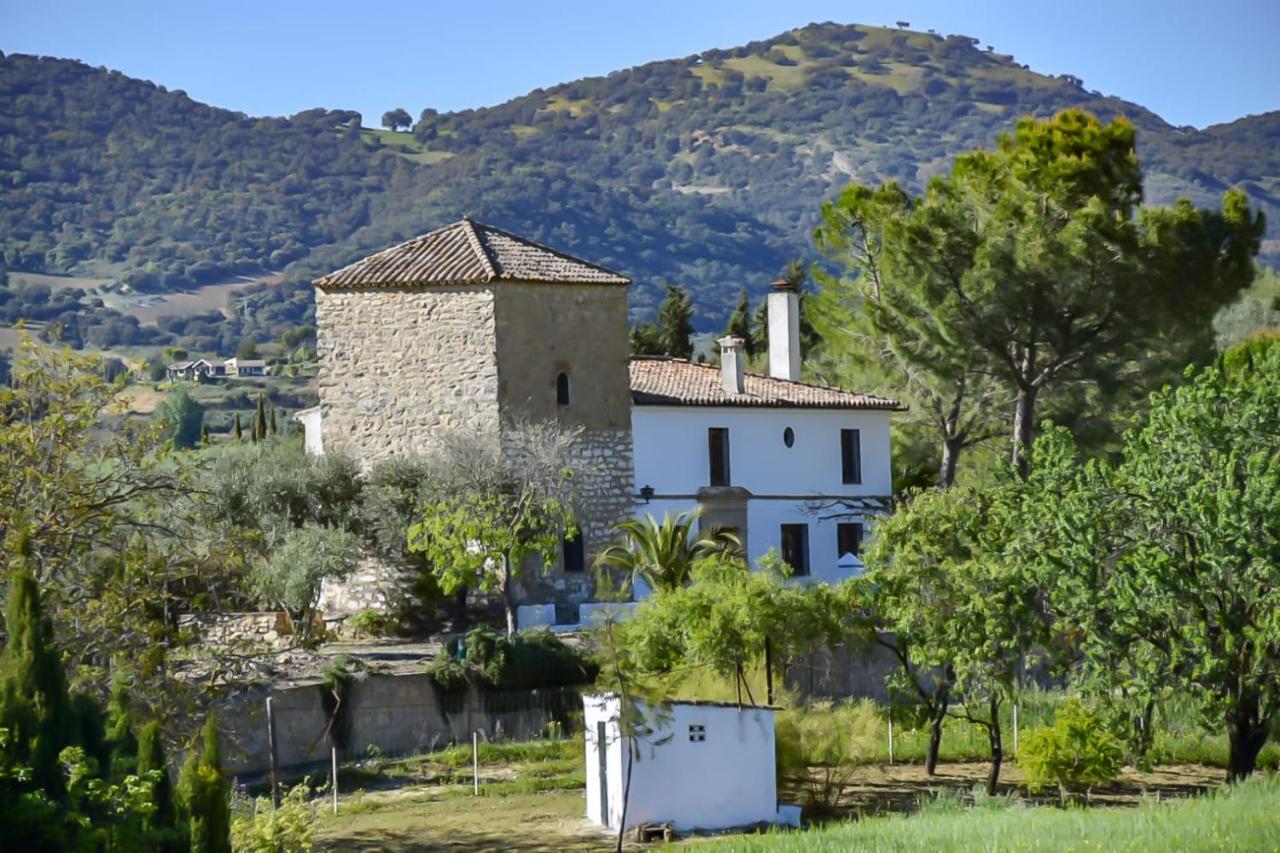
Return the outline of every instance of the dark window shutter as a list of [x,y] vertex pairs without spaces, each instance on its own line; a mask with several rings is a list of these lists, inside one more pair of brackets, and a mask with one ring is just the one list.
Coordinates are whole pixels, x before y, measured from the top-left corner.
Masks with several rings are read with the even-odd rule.
[[709,469],[709,486],[730,486],[729,443],[728,428],[708,428]]

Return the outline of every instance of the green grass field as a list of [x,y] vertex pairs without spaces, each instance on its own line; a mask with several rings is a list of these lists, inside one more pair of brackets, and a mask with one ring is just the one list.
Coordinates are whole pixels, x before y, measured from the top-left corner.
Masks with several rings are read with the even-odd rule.
[[1267,851],[1280,849],[1280,778],[1262,775],[1235,788],[1176,802],[1146,802],[1134,809],[1107,809],[1024,807],[993,799],[966,810],[957,800],[941,800],[913,816],[895,815],[839,824],[801,832],[775,832],[753,837],[739,837],[714,845],[711,849],[781,853],[789,851],[966,851],[970,850],[1013,851]]

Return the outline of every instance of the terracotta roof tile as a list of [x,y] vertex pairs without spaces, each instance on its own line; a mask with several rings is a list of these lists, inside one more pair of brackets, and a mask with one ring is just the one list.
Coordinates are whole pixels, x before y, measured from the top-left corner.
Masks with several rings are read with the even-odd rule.
[[744,380],[744,394],[729,394],[724,391],[718,367],[693,363],[687,360],[663,357],[634,357],[630,363],[630,379],[633,402],[637,405],[721,406],[898,410],[905,408],[894,399],[748,373]]
[[629,279],[604,268],[490,226],[467,219],[457,222],[378,252],[316,280],[314,284],[321,287],[356,287],[477,284],[506,281],[629,285]]

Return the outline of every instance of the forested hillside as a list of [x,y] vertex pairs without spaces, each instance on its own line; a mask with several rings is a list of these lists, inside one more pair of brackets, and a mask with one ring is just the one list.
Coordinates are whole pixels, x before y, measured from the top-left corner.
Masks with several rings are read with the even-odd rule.
[[1240,183],[1272,222],[1264,260],[1280,254],[1280,112],[1201,130],[1172,127],[1139,105],[1089,92],[1078,79],[1043,77],[970,38],[823,23],[730,50],[712,50],[536,91],[497,107],[446,114],[425,111],[410,134],[361,130],[355,112],[314,110],[286,119],[258,119],[196,103],[184,94],[67,60],[10,55],[0,62],[0,239],[8,268],[52,272],[89,271],[116,276],[140,289],[172,290],[241,272],[284,269],[289,280],[301,280],[348,262],[365,252],[469,214],[631,274],[637,283],[632,302],[638,315],[652,311],[664,280],[686,284],[694,295],[703,329],[720,325],[743,285],[758,293],[792,257],[807,256],[820,203],[848,182],[895,178],[917,190],[961,151],[989,144],[1022,114],[1046,115],[1080,105],[1104,118],[1125,115],[1136,125],[1150,202],[1186,195],[1201,204],[1216,201],[1227,187]]

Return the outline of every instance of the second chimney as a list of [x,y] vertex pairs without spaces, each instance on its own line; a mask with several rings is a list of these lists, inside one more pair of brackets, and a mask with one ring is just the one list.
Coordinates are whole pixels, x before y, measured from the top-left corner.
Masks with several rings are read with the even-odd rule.
[[745,369],[744,348],[745,342],[743,338],[729,335],[717,340],[720,347],[720,371],[722,387],[726,394],[735,395],[744,393],[744,383]]
[[799,297],[796,287],[784,278],[773,282],[767,297],[767,319],[769,375],[774,378],[796,381],[800,378],[801,363],[799,317]]

